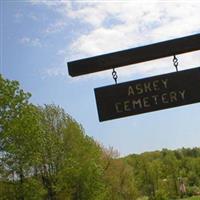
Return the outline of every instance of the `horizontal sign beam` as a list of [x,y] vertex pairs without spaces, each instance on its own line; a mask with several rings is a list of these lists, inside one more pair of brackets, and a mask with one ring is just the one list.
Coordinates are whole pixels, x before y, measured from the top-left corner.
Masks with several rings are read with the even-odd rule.
[[175,107],[195,103],[200,102],[200,68],[196,68],[167,74],[142,79],[123,83],[115,85],[107,86],[95,89],[95,94],[98,112],[100,121],[103,121],[133,115]]
[[157,43],[145,46],[130,49],[122,51],[107,54],[88,58],[83,59],[74,61],[68,62],[68,69],[69,73],[72,77],[81,75],[110,69],[141,62],[149,61],[154,59],[158,59],[164,57],[180,54],[193,51],[200,50],[200,34],[195,34],[197,35],[193,35],[176,39],[171,40]]

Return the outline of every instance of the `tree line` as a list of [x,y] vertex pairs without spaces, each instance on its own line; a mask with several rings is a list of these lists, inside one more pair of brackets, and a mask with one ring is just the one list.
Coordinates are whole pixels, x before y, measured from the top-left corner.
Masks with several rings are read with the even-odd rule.
[[148,199],[157,200],[177,199],[196,195],[200,195],[200,148],[184,148],[176,150],[172,150],[164,149],[161,151],[148,152],[137,155],[130,155],[123,159],[130,165],[133,171],[133,175],[136,185],[136,187],[140,194],[139,196],[148,197]]
[[200,186],[200,148],[188,149],[183,149],[172,151],[164,149],[159,151],[137,155],[130,155],[123,158],[119,158],[119,153],[112,148],[106,148],[87,135],[81,125],[60,107],[55,105],[49,105],[37,106],[30,103],[31,94],[23,91],[17,81],[12,81],[4,78],[0,74],[0,199],[3,200],[126,200],[143,199],[162,200],[173,198],[178,198],[184,196],[198,195]]

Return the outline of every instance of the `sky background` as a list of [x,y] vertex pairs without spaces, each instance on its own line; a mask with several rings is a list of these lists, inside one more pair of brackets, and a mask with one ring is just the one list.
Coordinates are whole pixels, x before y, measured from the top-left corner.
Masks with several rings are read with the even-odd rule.
[[[0,64],[0,72],[6,78],[19,81],[22,88],[26,91],[32,93],[31,102],[40,105],[53,103],[62,107],[84,127],[86,133],[102,144],[107,147],[111,146],[118,150],[122,156],[134,153],[138,153],[166,148],[171,149],[200,146],[200,103],[166,110],[133,116],[99,123],[94,94],[94,88],[114,84],[111,70],[73,78],[68,75],[67,62],[78,59],[140,46],[194,34],[200,33],[200,1],[194,1],[110,1],[41,1],[37,0],[27,1],[17,1],[1,0],[0,6],[1,20],[0,29],[1,33]],[[165,58],[120,68],[117,68],[118,82],[123,82],[175,71],[171,57]],[[200,66],[200,51],[177,55],[179,62],[179,70],[191,68]]]

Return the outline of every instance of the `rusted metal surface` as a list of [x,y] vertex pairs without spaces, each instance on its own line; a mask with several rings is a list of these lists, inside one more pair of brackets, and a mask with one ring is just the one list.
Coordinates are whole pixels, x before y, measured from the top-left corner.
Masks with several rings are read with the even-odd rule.
[[95,94],[98,112],[99,120],[102,121],[118,118],[159,110],[164,109],[200,102],[200,67],[186,70],[162,75],[146,78],[108,86],[103,87],[94,89],[95,90]]

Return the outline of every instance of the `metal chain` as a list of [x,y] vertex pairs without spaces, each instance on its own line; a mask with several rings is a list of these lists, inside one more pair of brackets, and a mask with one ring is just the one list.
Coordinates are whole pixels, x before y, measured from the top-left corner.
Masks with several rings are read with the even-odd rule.
[[118,79],[117,72],[116,73],[115,68],[113,68],[113,70],[112,75],[115,82],[116,85],[117,83],[117,77]]
[[175,67],[177,72],[178,72],[178,59],[175,54],[173,58],[173,63]]

